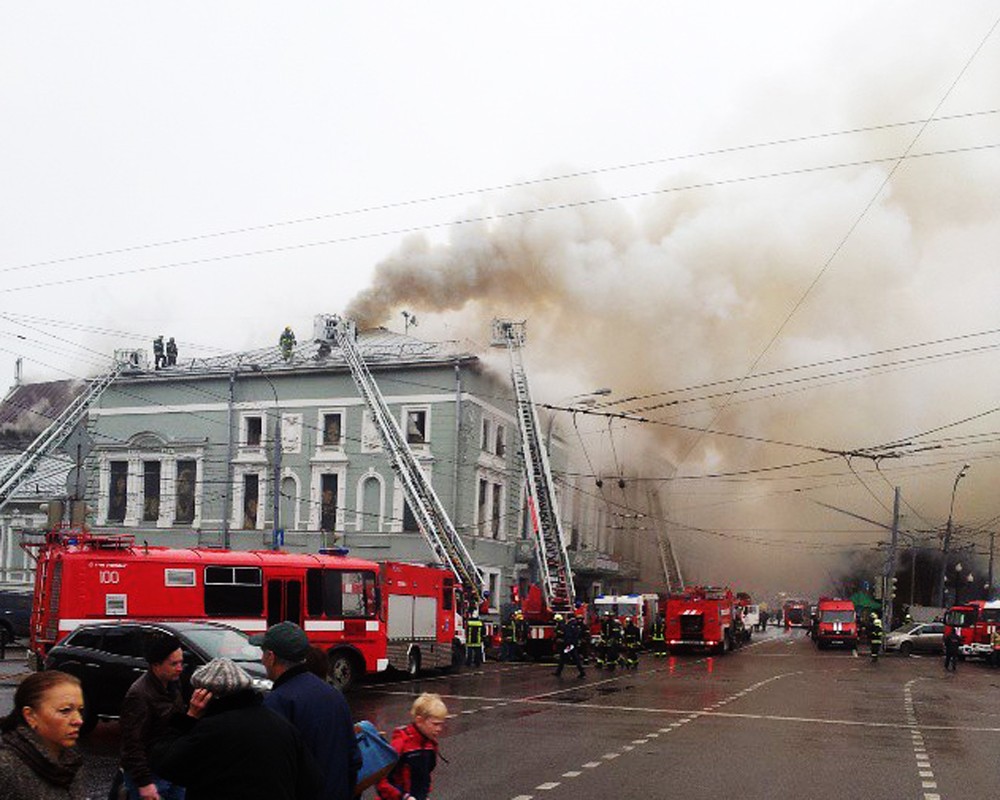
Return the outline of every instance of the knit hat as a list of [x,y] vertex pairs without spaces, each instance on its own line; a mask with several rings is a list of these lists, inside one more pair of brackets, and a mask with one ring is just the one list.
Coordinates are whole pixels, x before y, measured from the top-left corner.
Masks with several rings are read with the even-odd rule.
[[251,644],[258,646],[265,650],[269,650],[281,659],[290,662],[298,662],[304,660],[310,648],[308,636],[300,626],[290,621],[284,621],[273,625],[267,629],[265,633],[251,636],[249,640]]
[[191,684],[194,688],[208,689],[215,698],[227,696],[253,687],[252,678],[229,658],[217,658],[195,670],[191,678]]

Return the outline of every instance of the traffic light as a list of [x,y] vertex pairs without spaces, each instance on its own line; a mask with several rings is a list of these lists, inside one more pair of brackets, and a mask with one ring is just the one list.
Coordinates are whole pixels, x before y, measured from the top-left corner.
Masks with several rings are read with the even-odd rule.
[[896,597],[897,583],[897,577],[894,576],[890,578],[889,595],[890,599],[894,599]]

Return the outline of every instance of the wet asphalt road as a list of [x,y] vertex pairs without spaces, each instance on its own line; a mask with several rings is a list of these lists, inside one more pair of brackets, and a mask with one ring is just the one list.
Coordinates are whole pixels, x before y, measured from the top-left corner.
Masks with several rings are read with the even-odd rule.
[[[948,799],[990,797],[1000,795],[1000,673],[978,663],[963,663],[956,674],[944,673],[940,658],[884,656],[876,666],[848,651],[817,651],[803,633],[769,630],[743,649],[720,658],[691,655],[658,659],[644,654],[638,672],[589,672],[580,680],[571,669],[556,679],[549,664],[489,662],[481,669],[427,675],[417,680],[385,675],[348,695],[356,719],[370,719],[385,732],[406,721],[412,699],[423,690],[441,693],[450,711],[435,781],[435,800],[478,798],[497,800],[678,797],[799,798],[841,800],[846,797]],[[82,746],[86,758],[88,783],[94,798],[105,798],[118,747],[118,725],[103,722]],[[3,707],[10,708],[11,678],[0,686]]]

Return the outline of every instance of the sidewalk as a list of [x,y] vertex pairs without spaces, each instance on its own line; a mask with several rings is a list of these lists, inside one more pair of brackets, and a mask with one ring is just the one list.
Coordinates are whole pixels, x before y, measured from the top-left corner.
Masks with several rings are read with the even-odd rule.
[[32,671],[26,659],[27,650],[24,646],[13,645],[6,647],[5,658],[0,661],[0,686],[16,686],[20,679]]

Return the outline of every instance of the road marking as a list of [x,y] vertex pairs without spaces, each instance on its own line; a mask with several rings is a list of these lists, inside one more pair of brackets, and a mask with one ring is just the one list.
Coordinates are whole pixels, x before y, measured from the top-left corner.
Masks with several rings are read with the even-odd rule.
[[595,768],[600,766],[602,762],[596,762],[592,761],[586,763],[582,765],[584,768],[591,769]]
[[513,800],[533,800],[533,796],[531,795],[519,795],[513,798],[511,799]]
[[569,778],[574,778],[579,776],[583,773],[579,771],[567,771],[569,772],[563,773],[562,777]]
[[536,787],[537,790],[541,790],[545,791],[553,789],[559,786],[561,782],[546,782]]
[[617,758],[622,754],[618,753],[607,753],[602,756],[602,758],[609,761]]
[[[913,684],[921,678],[909,680],[904,686],[904,708],[908,722],[911,726],[911,742],[922,789],[938,789],[929,756],[925,747],[921,730],[917,728],[912,691]],[[941,795],[937,793],[923,792],[923,800],[941,800]]]

